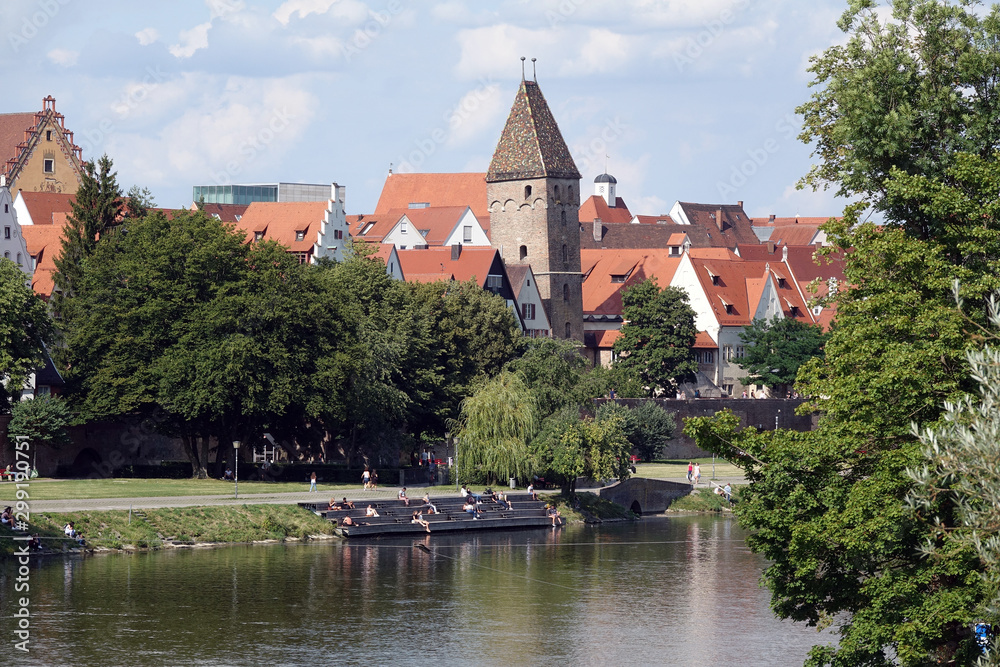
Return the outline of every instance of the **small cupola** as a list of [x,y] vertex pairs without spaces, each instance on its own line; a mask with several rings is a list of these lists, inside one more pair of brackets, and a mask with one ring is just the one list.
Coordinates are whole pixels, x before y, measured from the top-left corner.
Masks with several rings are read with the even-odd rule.
[[599,175],[595,179],[595,195],[603,197],[606,201],[609,207],[616,207],[616,188],[617,180],[609,174],[604,173]]

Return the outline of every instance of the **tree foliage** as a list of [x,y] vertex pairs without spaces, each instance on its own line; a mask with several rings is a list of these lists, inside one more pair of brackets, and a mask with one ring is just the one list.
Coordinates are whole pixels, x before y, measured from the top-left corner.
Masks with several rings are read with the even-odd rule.
[[653,460],[674,435],[676,424],[675,415],[654,401],[646,400],[631,406],[609,401],[600,405],[596,412],[596,420],[602,421],[611,417],[615,417],[621,420],[623,433],[630,444],[632,449],[640,459],[647,461]]
[[769,386],[776,397],[786,397],[789,388],[795,381],[799,368],[808,360],[822,355],[826,337],[819,326],[789,318],[777,318],[770,320],[755,320],[739,335],[745,346],[745,356],[737,361],[738,365],[747,372],[743,383]]
[[475,471],[484,473],[488,480],[525,479],[531,472],[528,451],[528,442],[538,428],[538,408],[534,397],[520,375],[504,370],[494,378],[485,382],[473,394],[462,401],[460,426],[457,431],[458,475],[464,479]]
[[0,259],[0,381],[0,415],[11,411],[11,401],[18,397],[34,370],[45,363],[46,345],[51,344],[55,336],[55,330],[44,302],[36,296],[30,286],[26,284],[26,275],[15,263],[7,259]]
[[692,378],[698,369],[692,350],[697,333],[694,321],[695,313],[688,303],[687,294],[681,289],[669,286],[661,290],[654,277],[629,288],[622,293],[624,324],[614,348],[619,357],[615,364],[641,379],[649,395],[654,396],[664,391],[670,393],[679,383]]
[[74,420],[73,414],[65,401],[56,396],[45,396],[17,402],[14,406],[11,420],[8,426],[8,439],[13,444],[17,436],[27,436],[32,446],[44,444],[53,449],[58,449],[70,442],[68,430]]
[[554,423],[550,436],[555,441],[546,451],[547,472],[560,483],[564,496],[575,492],[577,478],[584,477],[598,480],[627,479],[630,473],[628,454],[630,445],[625,435],[621,416],[613,415],[601,420],[569,414]]

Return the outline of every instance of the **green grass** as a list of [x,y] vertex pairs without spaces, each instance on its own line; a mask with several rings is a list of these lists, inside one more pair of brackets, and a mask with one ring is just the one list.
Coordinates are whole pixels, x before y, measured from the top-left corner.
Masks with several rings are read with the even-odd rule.
[[[216,495],[234,495],[234,483],[213,479],[200,480],[192,479],[110,479],[71,480],[31,480],[29,490],[30,500],[96,499],[103,498],[154,497]],[[268,493],[307,492],[309,488],[308,482],[241,482],[238,487],[241,494]],[[318,484],[319,495],[347,490],[360,491],[360,484],[333,485],[329,484]],[[15,499],[16,487],[13,482],[2,482],[0,486],[0,501],[11,501]]]
[[[701,488],[684,497],[675,500],[669,507],[669,511],[721,512],[730,510],[729,505],[723,496],[718,495],[711,489]],[[733,498],[738,501],[739,493],[739,487],[733,487]]]
[[[128,510],[32,514],[31,531],[44,537],[63,538],[62,527],[70,520],[83,535],[89,547],[124,548],[158,548],[168,541],[196,543],[242,543],[272,539],[305,538],[311,535],[328,535],[333,533],[332,524],[309,511],[294,505],[246,505],[232,506],[152,509],[132,514],[130,523]],[[14,544],[11,530],[0,528],[0,553],[11,553]],[[72,547],[76,546],[72,540],[43,540],[46,546],[59,551],[64,543]]]
[[[641,463],[636,464],[637,471],[634,476],[658,479],[686,479],[688,460],[682,460],[658,461],[650,463]],[[727,478],[736,477],[741,478],[745,475],[742,470],[724,459],[715,458],[715,478]],[[691,459],[691,463],[696,462],[701,465],[701,479],[704,481],[712,478],[713,463],[711,457],[696,459]]]

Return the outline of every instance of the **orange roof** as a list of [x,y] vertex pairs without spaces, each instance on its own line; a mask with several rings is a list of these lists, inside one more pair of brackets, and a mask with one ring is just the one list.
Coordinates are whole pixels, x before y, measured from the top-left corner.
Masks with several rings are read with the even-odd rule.
[[703,348],[714,349],[718,348],[718,345],[714,339],[705,331],[698,331],[695,342],[693,346],[695,348]]
[[604,197],[599,195],[593,195],[581,204],[579,211],[579,223],[592,223],[596,217],[603,222],[616,223],[630,223],[632,216],[623,199],[619,197],[616,198],[616,208],[609,207]]
[[426,203],[434,207],[469,206],[486,229],[489,220],[485,173],[390,173],[386,179],[380,198],[376,206],[375,215],[383,214],[392,209],[408,209],[411,203]]
[[452,260],[452,249],[448,247],[433,247],[425,249],[405,250],[397,251],[404,280],[408,282],[433,282],[452,279],[463,282],[473,279],[480,287],[485,286],[487,277],[498,253],[496,249],[485,247],[463,247],[458,260]]
[[587,339],[587,343],[593,343],[587,347],[602,349],[610,349],[621,335],[621,331],[616,328],[611,330],[602,330],[586,331],[587,338],[593,337],[593,341]]
[[818,226],[824,224],[833,216],[823,217],[780,217],[758,218],[751,218],[752,225],[760,227],[767,226],[780,226],[797,225]]
[[794,245],[809,245],[819,231],[818,226],[808,225],[787,225],[775,226],[768,240],[777,244]]
[[681,256],[671,256],[667,249],[604,250],[584,249],[581,253],[581,263],[585,268],[583,286],[583,310],[585,315],[621,317],[622,312],[621,290],[655,276],[661,289],[669,285],[680,262]]
[[369,214],[351,215],[347,216],[348,227],[352,237],[373,242],[381,242],[396,224],[402,215],[400,208],[379,215]]
[[[263,233],[263,240],[273,240],[295,252],[310,252],[316,242],[319,226],[326,216],[327,202],[255,202],[250,204],[240,220],[235,223],[236,228],[246,231],[248,241],[254,240],[257,233]],[[297,239],[301,231],[301,240]]]
[[692,256],[692,265],[717,319],[722,326],[745,326],[750,324],[755,314],[769,276],[773,280],[784,317],[810,322],[814,321],[796,281],[790,278],[779,280],[786,273],[791,277],[791,272],[786,265],[777,265],[773,268],[765,261],[744,260],[737,257],[728,260],[702,259]]
[[0,171],[6,171],[6,162],[17,157],[19,153],[17,145],[26,142],[25,132],[34,128],[36,121],[34,112],[0,114]]
[[57,271],[55,261],[61,252],[63,228],[66,222],[66,214],[56,215],[56,220],[55,224],[37,225],[26,225],[21,228],[26,244],[29,255],[36,260],[32,281],[32,288],[40,297],[49,298],[54,288],[54,275]]
[[[20,193],[34,225],[52,225],[54,213],[72,213],[72,202],[75,195],[54,193],[32,192],[22,190]],[[22,225],[26,224],[25,220]]]

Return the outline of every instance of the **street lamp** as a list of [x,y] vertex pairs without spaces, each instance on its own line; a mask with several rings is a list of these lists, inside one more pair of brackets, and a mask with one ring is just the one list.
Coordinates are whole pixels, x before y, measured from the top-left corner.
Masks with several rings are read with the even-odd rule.
[[240,444],[241,444],[239,440],[234,440],[233,443],[235,463],[234,467],[235,477],[235,498],[238,499],[238,455]]

